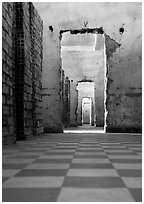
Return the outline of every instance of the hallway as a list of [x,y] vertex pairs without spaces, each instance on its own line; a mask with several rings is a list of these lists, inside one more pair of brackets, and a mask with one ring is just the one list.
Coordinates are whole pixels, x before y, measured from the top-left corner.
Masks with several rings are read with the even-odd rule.
[[2,2],[2,115],[3,187],[2,198],[4,202],[63,202],[67,201],[110,202],[137,202],[142,200],[142,81],[142,2],[28,2]]
[[26,141],[19,141],[14,145],[7,146],[3,147],[3,202],[84,202],[123,202],[130,201],[137,202],[142,200],[141,179],[142,174],[141,167],[142,162],[141,160],[142,140],[141,135],[135,134],[104,134],[100,133],[90,134],[63,133],[57,134],[49,134],[45,133],[40,137],[33,138]]

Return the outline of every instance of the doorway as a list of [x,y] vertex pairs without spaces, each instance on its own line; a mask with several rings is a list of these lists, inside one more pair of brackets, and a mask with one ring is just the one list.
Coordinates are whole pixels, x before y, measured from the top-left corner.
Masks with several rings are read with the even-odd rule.
[[85,80],[87,79],[80,81],[79,80],[77,87],[76,85],[77,92],[78,90],[77,103],[77,122],[78,126],[81,126],[85,124],[94,125],[94,126],[96,125],[96,121],[95,102],[95,83],[90,80]]
[[82,126],[83,124],[87,124],[91,125],[91,111],[92,107],[91,109],[92,103],[92,99],[88,97],[84,98],[82,100]]
[[[106,70],[105,37],[102,31],[98,29],[81,29],[77,30],[62,30],[60,33],[61,45],[61,49],[62,69],[64,70],[65,76],[69,78],[70,82],[70,115],[69,126],[74,127],[85,126],[84,124],[95,127],[100,128],[98,127],[104,128],[106,125],[106,119],[107,113],[105,105],[106,101],[106,93],[107,85]],[[82,105],[82,98],[91,98],[91,103],[86,103]]]

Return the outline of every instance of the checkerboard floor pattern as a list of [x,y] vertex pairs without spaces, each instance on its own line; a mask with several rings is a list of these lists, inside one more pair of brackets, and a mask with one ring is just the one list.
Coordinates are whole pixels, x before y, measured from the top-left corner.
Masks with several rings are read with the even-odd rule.
[[142,141],[141,135],[119,134],[43,134],[43,136],[27,141],[20,141],[16,144],[8,147],[3,147],[3,185],[2,198],[3,202],[141,202],[142,200],[142,163],[141,159]]

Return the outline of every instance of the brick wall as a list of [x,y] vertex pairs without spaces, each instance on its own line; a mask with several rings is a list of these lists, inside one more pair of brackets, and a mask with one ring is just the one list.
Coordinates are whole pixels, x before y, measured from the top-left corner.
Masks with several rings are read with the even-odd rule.
[[14,85],[14,59],[13,40],[13,30],[14,20],[13,3],[7,2],[2,4],[2,66],[2,75],[3,73],[2,82],[2,93],[3,91],[2,100],[2,118],[3,132],[3,136],[2,140],[4,143],[8,143],[8,141],[13,142],[15,141],[16,126],[15,125],[15,110]]
[[[41,91],[42,87],[41,83],[42,63],[42,35],[43,33],[42,22],[39,16],[32,3],[26,3],[19,2],[15,3],[3,3],[3,36],[4,40],[3,47],[3,81],[4,79],[3,88],[3,140],[6,144],[6,137],[10,138],[7,143],[13,138],[14,142],[14,138],[21,139],[25,139],[28,137],[42,133],[42,121],[41,98]],[[6,56],[10,59],[10,52],[6,52],[7,47],[4,42],[7,42],[7,31],[6,33],[7,24],[8,24],[10,32],[9,42],[10,40],[9,47],[13,50],[11,61],[6,61]],[[5,12],[9,12],[13,17],[12,20],[5,18]],[[7,97],[12,100],[10,104],[6,101]],[[11,9],[10,13],[8,10],[11,5]],[[9,72],[5,76],[8,68]],[[10,79],[10,85],[7,84]],[[9,65],[9,69],[8,67],[8,63],[12,63]],[[13,132],[8,132],[13,129]],[[14,122],[12,124],[12,117]],[[9,26],[9,21],[11,23]]]
[[25,64],[24,45],[25,41],[24,40],[24,33],[23,22],[24,16],[23,7],[22,3],[14,3],[15,21],[15,27],[13,28],[15,32],[15,36],[14,40],[15,40],[14,44],[15,50],[15,89],[16,107],[16,132],[17,130],[16,134],[18,139],[24,139],[24,110],[23,112],[24,102],[23,98],[24,92],[24,76]]
[[22,4],[23,6],[24,17],[23,21],[24,37],[24,45],[25,47],[24,52],[25,60],[24,79],[24,137],[29,137],[33,136],[34,131],[33,128],[33,70],[34,68],[33,63],[33,59],[31,55],[31,51],[32,47],[31,38],[33,37],[31,31],[31,23],[30,25],[31,20],[31,16],[29,10],[29,3]]
[[32,3],[29,3],[30,23],[31,48],[30,53],[31,58],[32,62],[31,64],[32,74],[32,107],[33,127],[33,133],[35,134],[39,134],[43,131],[42,124],[42,102],[41,104],[42,99],[41,92],[42,88],[42,84],[41,80],[42,76],[42,66],[43,46],[42,42],[43,32],[43,25],[41,20],[39,16]]

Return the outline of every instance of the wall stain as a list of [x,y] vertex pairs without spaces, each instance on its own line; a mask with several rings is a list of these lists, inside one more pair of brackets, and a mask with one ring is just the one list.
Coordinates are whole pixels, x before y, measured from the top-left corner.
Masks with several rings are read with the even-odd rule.
[[117,48],[118,48],[122,45],[116,42],[116,41],[112,39],[107,35],[105,33],[105,40],[106,50],[106,54],[108,61],[112,56],[113,58],[113,53],[115,53]]
[[141,97],[142,95],[142,93],[126,93],[125,95],[129,97]]

